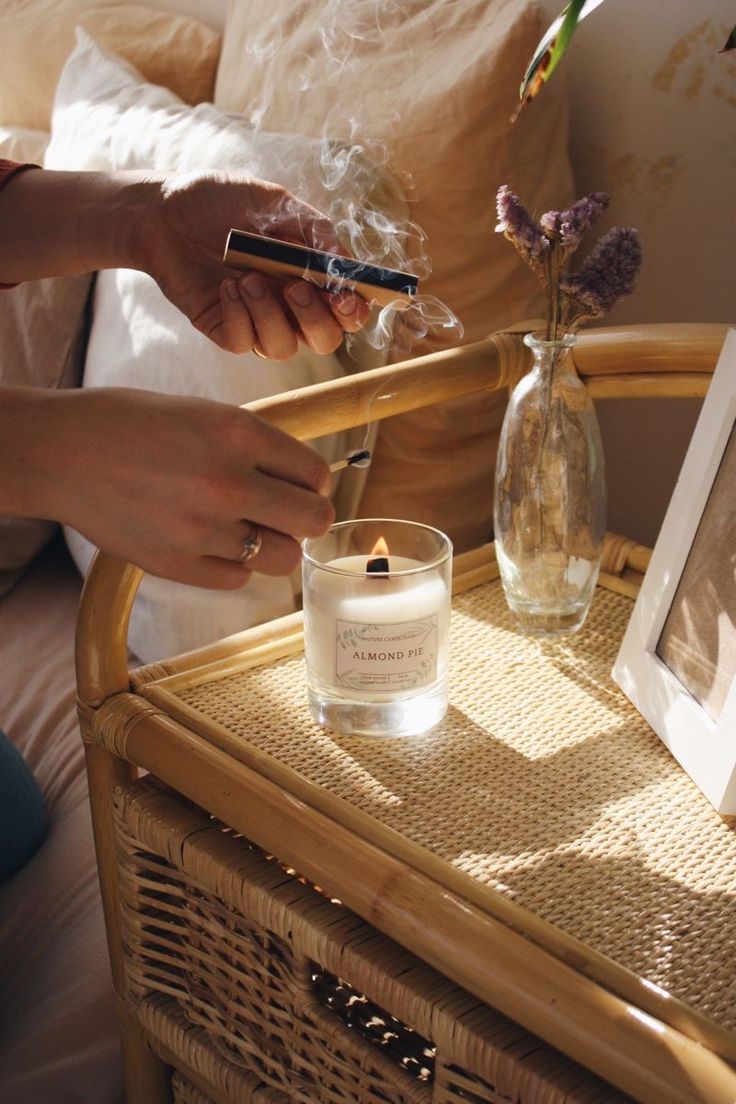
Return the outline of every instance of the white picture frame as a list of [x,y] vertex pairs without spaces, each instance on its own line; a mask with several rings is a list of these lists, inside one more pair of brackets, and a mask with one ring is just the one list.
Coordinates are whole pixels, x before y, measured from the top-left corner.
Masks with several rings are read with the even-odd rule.
[[[734,608],[730,600],[724,614],[729,637],[726,665],[717,673],[720,689],[717,710],[706,707],[695,689],[696,676],[690,686],[665,663],[659,652],[667,653],[665,626],[672,611],[677,618],[689,596],[679,587],[697,538],[696,562],[701,564],[704,550],[709,555],[708,538],[715,525],[731,524],[731,506],[736,527],[736,481],[731,482],[736,436],[736,329],[729,330],[722,350],[612,672],[615,681],[720,814],[736,814],[736,682],[732,642],[736,627],[727,611]],[[688,618],[710,616],[709,632],[700,634],[716,641],[710,648],[718,663],[718,622],[714,622],[712,601],[731,596],[730,584],[710,587],[711,600],[705,604],[691,593]],[[736,588],[736,542],[713,543],[712,562],[719,581],[733,569],[733,583]],[[685,579],[694,578],[700,585],[711,576],[691,568]],[[721,509],[724,488],[734,487],[726,513]],[[715,504],[710,519],[705,516],[710,502]],[[706,669],[711,670],[713,661],[709,657]],[[730,461],[721,470],[726,454]],[[707,614],[697,612],[710,605]]]

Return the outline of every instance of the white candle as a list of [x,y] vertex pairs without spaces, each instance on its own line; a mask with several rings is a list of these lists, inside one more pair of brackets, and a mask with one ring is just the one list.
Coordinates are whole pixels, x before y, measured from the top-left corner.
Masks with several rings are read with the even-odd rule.
[[311,575],[304,597],[305,617],[305,646],[311,677],[344,697],[366,700],[384,700],[392,695],[410,694],[435,683],[445,673],[450,607],[450,590],[440,571],[417,560],[398,556],[389,556],[388,574],[366,572],[370,557],[356,555],[333,558]]
[[423,524],[395,519],[359,519],[335,524],[325,536],[304,540],[303,580],[304,634],[309,709],[317,722],[342,734],[377,736],[403,736],[424,733],[442,720],[448,705],[447,681],[452,563],[452,544],[444,533]]

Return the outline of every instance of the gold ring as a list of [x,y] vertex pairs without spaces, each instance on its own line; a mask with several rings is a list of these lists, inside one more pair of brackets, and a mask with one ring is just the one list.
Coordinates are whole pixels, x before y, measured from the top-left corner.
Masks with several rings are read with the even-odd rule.
[[240,564],[247,564],[257,556],[260,551],[262,543],[262,532],[259,526],[252,523],[252,533],[243,540],[243,550],[239,558]]
[[269,359],[267,355],[262,351],[258,344],[254,344],[252,348],[252,352],[261,359],[265,360]]

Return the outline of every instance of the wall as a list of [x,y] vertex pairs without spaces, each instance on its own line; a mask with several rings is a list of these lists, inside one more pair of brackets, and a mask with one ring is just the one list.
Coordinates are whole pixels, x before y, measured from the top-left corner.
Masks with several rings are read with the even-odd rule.
[[[736,18],[733,0],[607,0],[579,26],[555,79],[562,75],[570,90],[572,118],[572,154],[579,194],[598,189],[609,192],[612,206],[600,226],[629,225],[640,229],[646,258],[637,292],[606,319],[612,324],[646,321],[736,321],[736,53],[719,53]],[[653,544],[701,405],[688,400],[599,403],[609,474],[609,527]],[[541,4],[552,20],[564,6],[561,0]]]

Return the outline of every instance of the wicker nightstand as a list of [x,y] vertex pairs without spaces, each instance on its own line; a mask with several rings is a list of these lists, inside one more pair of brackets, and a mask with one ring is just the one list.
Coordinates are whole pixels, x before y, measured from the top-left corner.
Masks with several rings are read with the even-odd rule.
[[[736,1100],[736,1005],[734,987],[736,833],[711,808],[611,681],[609,673],[647,555],[640,548],[612,539],[596,600],[583,633],[558,643],[539,643],[514,633],[489,548],[458,558],[453,616],[451,709],[444,724],[427,736],[397,741],[339,737],[316,727],[306,711],[299,615],[255,629],[198,653],[128,673],[125,663],[126,622],[139,573],[114,561],[98,560],[85,591],[79,633],[80,714],[88,751],[91,796],[132,1101],[166,1100],[167,1072],[149,1047],[177,1070],[173,1092],[178,1101],[452,1104],[458,1101],[614,1102],[631,1097],[653,1104]],[[455,357],[452,386],[480,387],[472,346],[466,375]],[[445,363],[431,359],[410,369],[433,376]],[[315,435],[300,396],[303,436]],[[342,425],[360,421],[360,410],[342,415]],[[155,777],[135,781],[133,763]],[[280,424],[295,404],[285,399]]]

